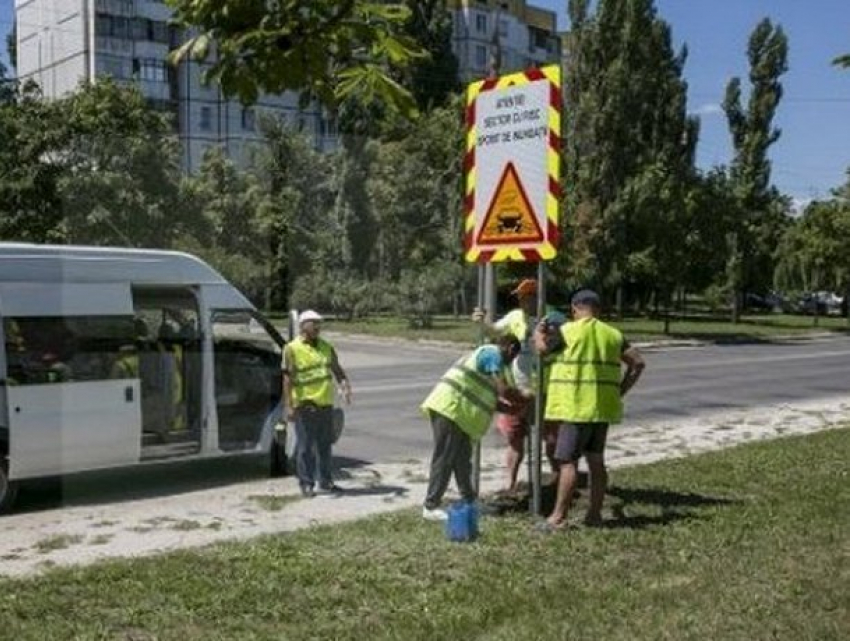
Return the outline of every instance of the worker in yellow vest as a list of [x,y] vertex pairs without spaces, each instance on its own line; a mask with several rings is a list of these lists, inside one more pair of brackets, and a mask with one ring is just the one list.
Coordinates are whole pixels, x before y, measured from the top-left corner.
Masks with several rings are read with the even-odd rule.
[[453,474],[462,499],[473,502],[477,496],[472,480],[472,462],[473,442],[480,440],[489,428],[499,397],[509,397],[520,394],[514,387],[510,387],[511,376],[508,368],[521,349],[519,342],[512,334],[498,337],[496,345],[484,345],[458,360],[443,376],[424,401],[420,409],[430,418],[434,439],[428,486],[422,516],[428,520],[447,520],[447,513],[439,506]]
[[[496,427],[505,438],[508,445],[506,456],[507,480],[506,490],[513,493],[516,489],[519,470],[524,457],[526,438],[533,420],[535,384],[534,371],[534,353],[532,347],[532,336],[536,323],[538,286],[535,279],[527,278],[520,281],[511,293],[518,300],[518,306],[491,324],[484,324],[485,332],[492,337],[508,334],[516,337],[521,345],[521,351],[512,364],[512,370],[517,386],[523,396],[514,403],[505,402],[502,412],[496,413]],[[542,436],[553,476],[557,475],[557,463],[554,458],[557,429],[551,425],[545,425]],[[473,321],[484,323],[484,310],[477,308],[473,313]]]
[[307,497],[313,497],[317,462],[320,490],[337,493],[343,490],[333,482],[331,464],[333,437],[333,411],[335,395],[334,379],[340,384],[347,404],[351,402],[351,387],[333,346],[319,335],[322,317],[311,309],[299,314],[300,335],[284,347],[283,376],[284,398],[287,405],[287,419],[294,423],[296,431],[296,468],[302,494]]
[[[559,428],[555,457],[561,463],[555,507],[541,528],[548,531],[564,529],[577,482],[577,462],[583,455],[586,459],[590,475],[590,502],[584,523],[597,526],[602,520],[601,510],[607,485],[607,473],[604,462],[604,452],[609,424],[621,422],[623,411],[623,397],[637,382],[645,366],[644,360],[636,348],[629,345],[619,330],[599,320],[600,298],[592,290],[581,290],[574,295],[571,302],[573,321],[562,325],[559,334],[548,333],[542,322],[535,331],[535,346],[542,353],[556,353],[550,372],[545,411],[545,420],[558,422]],[[621,371],[621,362],[627,367],[624,375]]]

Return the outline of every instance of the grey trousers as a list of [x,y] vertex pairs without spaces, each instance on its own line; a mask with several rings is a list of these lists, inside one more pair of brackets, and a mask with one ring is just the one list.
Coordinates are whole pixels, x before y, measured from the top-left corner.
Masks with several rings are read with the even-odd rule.
[[431,461],[429,481],[424,506],[430,509],[438,507],[448,486],[453,473],[459,491],[463,499],[472,501],[477,497],[472,482],[472,442],[469,436],[452,421],[446,417],[431,411],[430,416],[434,439],[434,448]]
[[318,458],[318,473],[320,486],[325,487],[332,485],[331,451],[333,439],[333,428],[332,407],[322,407],[320,408],[299,408],[296,412],[295,422],[296,432],[296,450],[295,454],[297,471],[299,482],[302,487],[312,488],[315,482],[316,468],[316,462]]

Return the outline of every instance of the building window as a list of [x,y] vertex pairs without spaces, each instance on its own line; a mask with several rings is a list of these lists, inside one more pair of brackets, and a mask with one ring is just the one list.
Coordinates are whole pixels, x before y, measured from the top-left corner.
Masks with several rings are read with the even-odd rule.
[[488,56],[487,47],[482,45],[476,45],[476,67],[481,68],[486,67],[488,60]]
[[541,49],[549,51],[550,49],[552,39],[549,33],[543,30],[532,27],[529,28],[530,44],[533,49]]
[[162,21],[155,21],[143,18],[137,18],[132,21],[131,28],[132,38],[136,40],[170,44],[171,36],[168,24]]
[[116,16],[101,14],[97,14],[95,21],[95,32],[97,36],[120,38],[128,39],[132,36],[134,27],[131,27],[131,20],[125,17]]
[[125,17],[113,17],[112,32],[112,37],[123,38],[130,38],[129,20]]
[[167,82],[168,78],[168,71],[166,62],[162,60],[152,59],[134,59],[133,64],[133,71],[138,79],[151,82]]
[[479,33],[487,33],[487,15],[483,14],[476,14],[476,28]]
[[149,41],[168,44],[170,40],[169,27],[165,22],[159,21],[149,21],[150,26],[149,31]]
[[140,18],[135,18],[132,23],[132,36],[134,40],[147,40],[148,24],[148,20]]
[[243,107],[241,117],[242,129],[246,131],[255,131],[255,114],[253,109]]
[[508,37],[509,27],[507,20],[503,19],[499,21],[499,35],[504,37]]
[[212,109],[208,106],[202,106],[200,112],[200,129],[203,131],[210,131],[212,128]]

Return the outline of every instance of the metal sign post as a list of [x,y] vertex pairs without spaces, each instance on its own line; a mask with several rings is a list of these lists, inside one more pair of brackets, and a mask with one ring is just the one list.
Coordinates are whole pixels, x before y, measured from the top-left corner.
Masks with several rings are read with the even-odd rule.
[[[478,494],[480,487],[481,453],[480,441],[476,441],[473,446],[472,475],[472,482],[474,490]],[[486,297],[485,291],[487,278],[486,279],[485,265],[478,265],[478,280],[477,303],[478,309],[484,309],[485,305]],[[481,323],[478,340],[478,344],[483,346],[486,336],[484,325]],[[488,315],[492,313],[488,311]]]
[[[531,472],[530,477],[532,492],[529,508],[532,515],[539,515],[541,511],[542,495],[542,439],[544,420],[544,376],[543,357],[538,353],[535,359],[535,418],[531,433],[531,451],[529,457],[531,461]],[[538,323],[544,318],[546,306],[546,274],[545,263],[541,261],[538,265],[537,279],[538,285],[537,316]]]

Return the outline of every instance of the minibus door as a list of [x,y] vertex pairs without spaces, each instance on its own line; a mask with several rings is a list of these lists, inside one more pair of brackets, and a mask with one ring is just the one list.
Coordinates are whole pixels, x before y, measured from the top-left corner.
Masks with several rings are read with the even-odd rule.
[[282,417],[282,386],[281,353],[284,342],[277,330],[255,311],[218,309],[212,313],[217,423],[219,448],[224,451],[265,451],[271,446],[275,426]]
[[125,349],[132,348],[132,319],[128,288],[113,284],[99,285],[40,283],[10,284],[0,284],[0,314],[3,324],[6,371],[5,385],[9,439],[9,470],[11,479],[39,477],[131,464],[139,462],[141,420],[139,379],[131,374],[125,376],[117,374],[117,365]]

